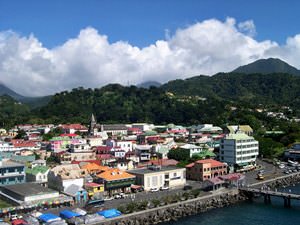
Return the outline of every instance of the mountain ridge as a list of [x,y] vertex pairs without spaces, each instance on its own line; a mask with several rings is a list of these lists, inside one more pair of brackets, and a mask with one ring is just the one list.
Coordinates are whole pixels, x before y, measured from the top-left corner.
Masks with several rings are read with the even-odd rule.
[[232,71],[232,73],[240,73],[251,74],[258,73],[262,74],[281,73],[285,73],[295,75],[299,75],[300,77],[300,70],[299,70],[295,67],[290,65],[284,61],[280,59],[276,58],[269,58],[265,59],[260,59],[246,65],[241,66]]

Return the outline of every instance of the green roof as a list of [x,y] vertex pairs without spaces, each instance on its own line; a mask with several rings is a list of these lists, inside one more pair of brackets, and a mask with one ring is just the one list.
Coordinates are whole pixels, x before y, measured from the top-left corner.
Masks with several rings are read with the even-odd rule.
[[149,130],[145,132],[144,135],[147,136],[151,136],[159,134],[155,131]]
[[26,173],[36,175],[39,173],[43,173],[47,172],[48,169],[49,171],[49,167],[45,166],[37,166],[31,169],[29,168],[26,169]]

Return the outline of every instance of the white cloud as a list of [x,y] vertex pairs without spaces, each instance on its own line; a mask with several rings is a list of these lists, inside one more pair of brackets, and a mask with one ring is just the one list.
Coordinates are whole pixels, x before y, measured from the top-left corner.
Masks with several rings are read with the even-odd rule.
[[33,96],[50,94],[79,86],[90,87],[100,87],[109,83],[134,84],[150,80],[165,82],[169,80],[203,74],[211,75],[221,71],[228,72],[241,65],[249,63],[259,58],[274,57],[279,57],[295,66],[300,66],[298,59],[300,55],[300,35],[288,38],[286,44],[281,46],[274,42],[269,40],[258,42],[251,35],[256,30],[253,21],[240,22],[237,26],[234,18],[228,18],[224,22],[214,19],[207,20],[179,29],[172,35],[166,30],[166,40],[158,40],[153,44],[143,48],[133,46],[126,42],[120,41],[110,44],[107,37],[91,27],[81,30],[78,36],[53,49],[46,49],[34,35],[23,37],[11,31],[0,32],[0,81],[23,95]]
[[254,23],[253,20],[246,20],[248,21],[240,22],[238,25],[238,27],[240,32],[244,32],[247,35],[251,37],[254,37],[256,34],[256,28]]

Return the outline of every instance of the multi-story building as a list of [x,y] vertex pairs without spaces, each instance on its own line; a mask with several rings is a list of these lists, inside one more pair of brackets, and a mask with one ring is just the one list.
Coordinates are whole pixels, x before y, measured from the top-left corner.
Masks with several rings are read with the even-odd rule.
[[152,146],[150,145],[136,145],[135,148],[135,152],[138,157],[139,155],[139,160],[142,161],[149,161],[151,156],[151,150]]
[[86,170],[80,168],[79,165],[75,164],[71,164],[67,165],[60,165],[53,168],[49,171],[48,176],[48,187],[60,191],[65,191],[68,187],[72,185],[76,185],[80,187],[83,187],[84,183],[84,179],[87,174]]
[[186,169],[184,168],[180,168],[173,166],[163,167],[155,165],[154,165],[147,166],[149,167],[128,171],[128,172],[136,176],[136,184],[138,185],[142,185],[144,188],[144,190],[148,191],[152,189],[153,188],[170,187],[177,187],[184,186],[186,183]]
[[227,164],[225,163],[220,162],[216,160],[210,159],[206,159],[202,160],[199,160],[186,166],[187,179],[202,181],[209,179],[227,174]]
[[242,132],[238,132],[233,134],[229,134],[222,139],[221,142],[219,156],[220,161],[228,163],[230,166],[241,167],[249,165],[255,165],[256,163],[256,159],[259,153],[259,143],[253,138]]
[[0,159],[0,184],[1,186],[14,184],[23,183],[25,182],[25,165],[23,164],[17,163],[13,161],[4,159],[3,160],[1,156]]
[[135,176],[131,174],[121,170],[117,168],[111,168],[97,175],[97,177],[103,180],[105,186],[105,190],[107,194],[111,196],[117,193],[124,192],[122,193],[130,192],[130,186],[135,183]]

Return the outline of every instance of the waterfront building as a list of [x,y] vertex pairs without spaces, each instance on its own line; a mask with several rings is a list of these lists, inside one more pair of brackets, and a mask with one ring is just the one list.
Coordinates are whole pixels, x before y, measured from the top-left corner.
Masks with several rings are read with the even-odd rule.
[[149,191],[153,188],[170,187],[170,188],[177,187],[181,187],[185,185],[186,183],[186,169],[184,168],[180,168],[173,166],[168,166],[164,167],[155,165],[146,166],[148,167],[127,171],[130,173],[136,176],[136,184],[144,187],[144,190]]
[[227,163],[231,166],[233,166],[236,168],[243,167],[249,165],[255,165],[256,163],[256,159],[259,153],[259,143],[252,137],[242,132],[236,132],[238,133],[230,134],[226,135],[221,141],[219,156],[219,160]]
[[294,144],[288,149],[284,151],[284,156],[286,159],[297,160],[297,162],[300,158],[300,143],[296,143]]
[[203,160],[199,160],[193,163],[187,164],[186,169],[187,179],[193,180],[202,181],[209,179],[227,174],[227,164],[225,163],[220,162],[216,160],[210,159],[205,159]]
[[112,168],[110,169],[105,171],[97,175],[98,178],[101,178],[104,182],[105,190],[110,197],[114,194],[124,192],[122,193],[130,192],[130,186],[135,183],[135,175],[133,175],[127,172],[121,170],[117,168]]

